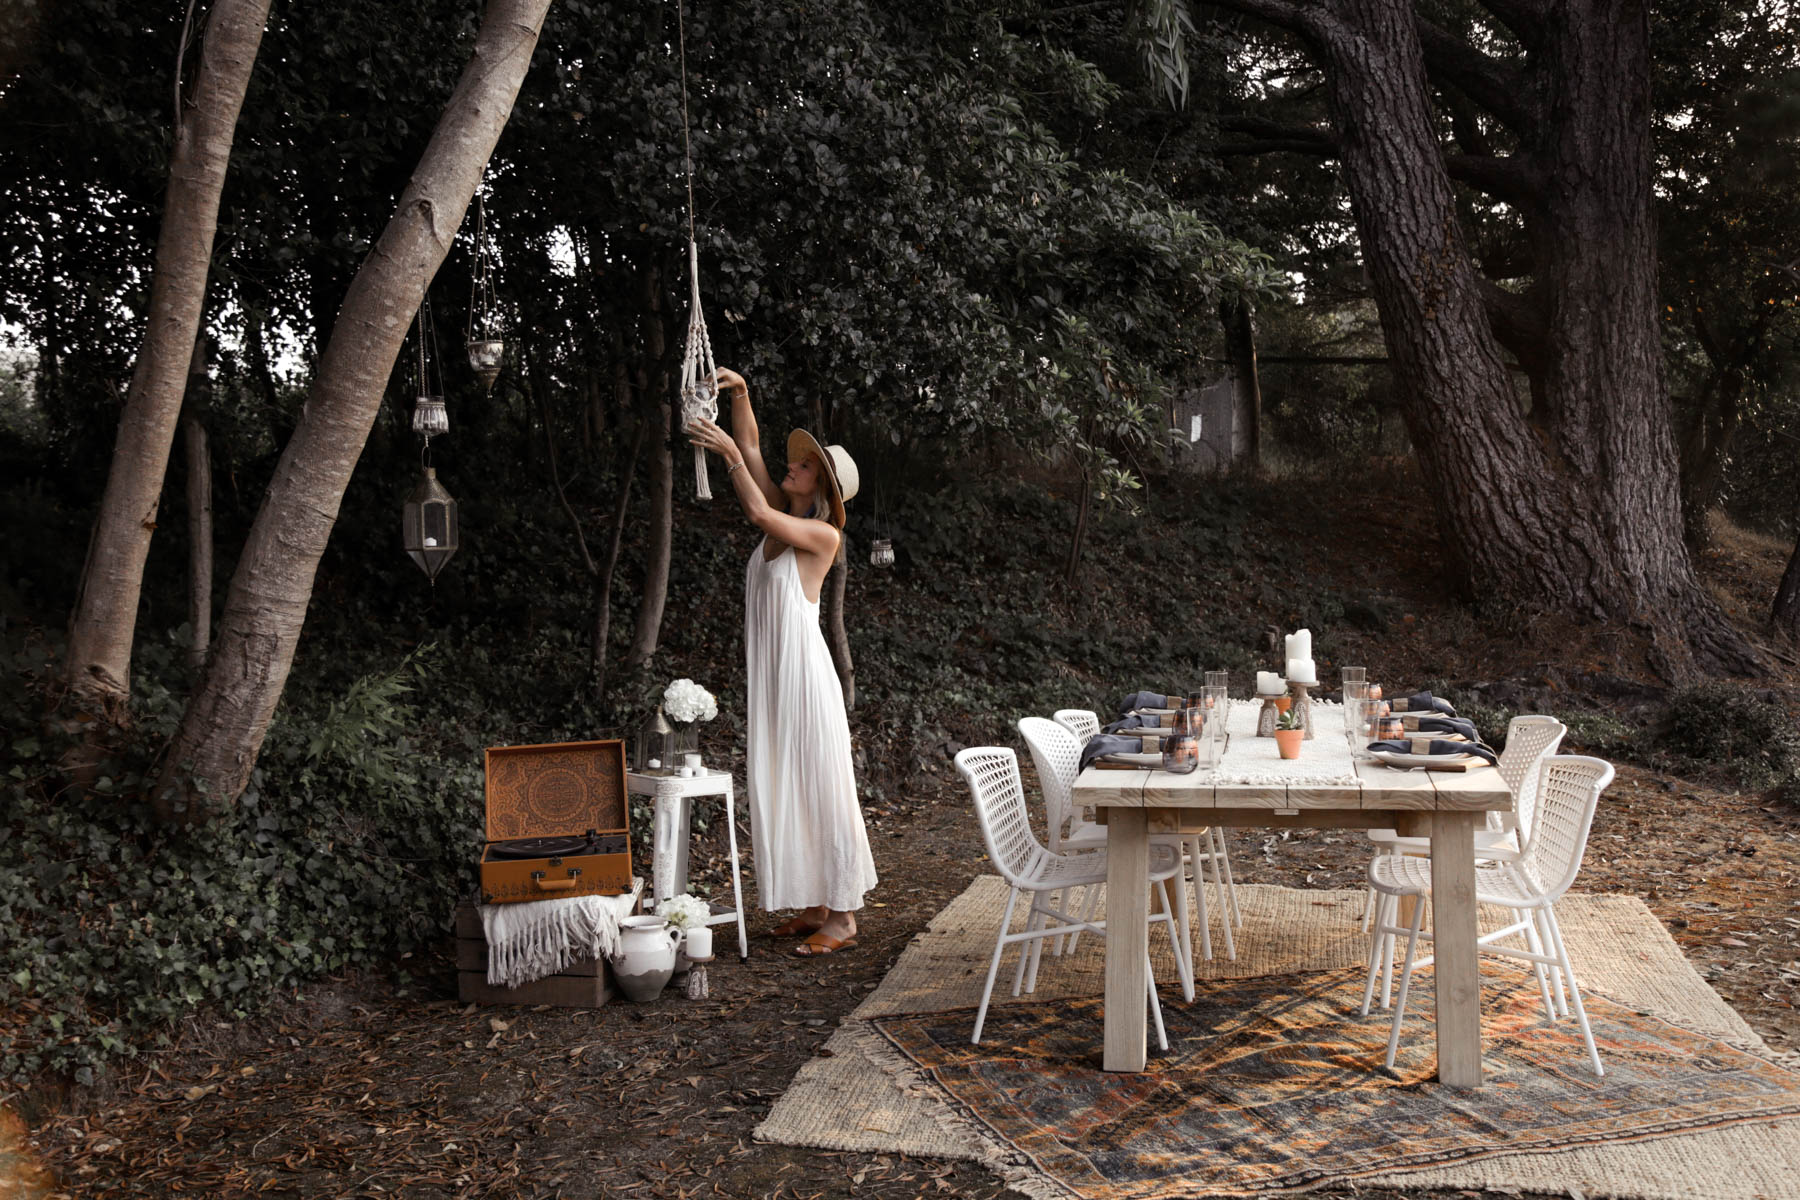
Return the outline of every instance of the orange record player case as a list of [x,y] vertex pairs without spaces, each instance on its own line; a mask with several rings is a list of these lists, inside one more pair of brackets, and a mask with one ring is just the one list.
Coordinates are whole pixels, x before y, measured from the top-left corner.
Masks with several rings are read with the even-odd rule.
[[[623,740],[601,741],[488,748],[485,753],[485,831],[487,843],[479,867],[482,903],[502,903],[597,894],[621,894],[631,890],[632,878]],[[505,843],[550,838],[573,839],[579,843],[573,850],[529,858],[505,855]]]

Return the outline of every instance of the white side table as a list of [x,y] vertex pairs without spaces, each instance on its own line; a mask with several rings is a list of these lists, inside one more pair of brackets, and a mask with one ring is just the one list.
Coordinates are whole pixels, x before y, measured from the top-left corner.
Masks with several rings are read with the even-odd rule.
[[695,797],[721,796],[727,822],[733,895],[733,908],[713,904],[708,926],[736,922],[741,960],[747,958],[748,944],[742,901],[739,855],[735,829],[733,776],[728,772],[709,770],[692,778],[660,773],[627,771],[627,794],[654,798],[654,828],[651,900],[655,903],[687,891],[692,804]]

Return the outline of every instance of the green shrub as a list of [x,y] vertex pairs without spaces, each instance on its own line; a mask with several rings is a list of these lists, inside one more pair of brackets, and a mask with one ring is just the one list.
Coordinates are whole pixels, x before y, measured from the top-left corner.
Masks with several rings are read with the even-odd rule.
[[1673,693],[1655,740],[1657,758],[1670,762],[1672,767],[1703,775],[1723,768],[1742,788],[1759,789],[1780,785],[1792,791],[1800,784],[1800,729],[1784,707],[1743,686],[1726,683],[1709,683]]

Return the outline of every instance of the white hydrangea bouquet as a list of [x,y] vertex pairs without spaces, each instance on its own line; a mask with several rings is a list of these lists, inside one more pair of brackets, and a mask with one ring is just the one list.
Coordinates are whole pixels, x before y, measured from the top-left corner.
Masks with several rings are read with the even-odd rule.
[[691,680],[684,678],[672,682],[664,692],[662,704],[664,713],[670,720],[684,724],[713,720],[717,715],[718,710],[715,696]]
[[683,893],[658,902],[655,912],[671,926],[686,930],[704,927],[710,914],[710,907],[705,901],[687,893]]

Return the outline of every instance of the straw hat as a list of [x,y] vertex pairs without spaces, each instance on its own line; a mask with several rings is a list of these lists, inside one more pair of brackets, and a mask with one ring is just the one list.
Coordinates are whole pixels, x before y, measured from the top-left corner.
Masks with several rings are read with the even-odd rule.
[[855,497],[859,489],[859,475],[857,467],[847,450],[840,445],[823,446],[807,431],[798,429],[791,432],[788,440],[787,459],[789,463],[797,462],[809,455],[817,457],[824,467],[823,477],[827,484],[831,502],[831,522],[841,530],[846,526],[845,504]]

